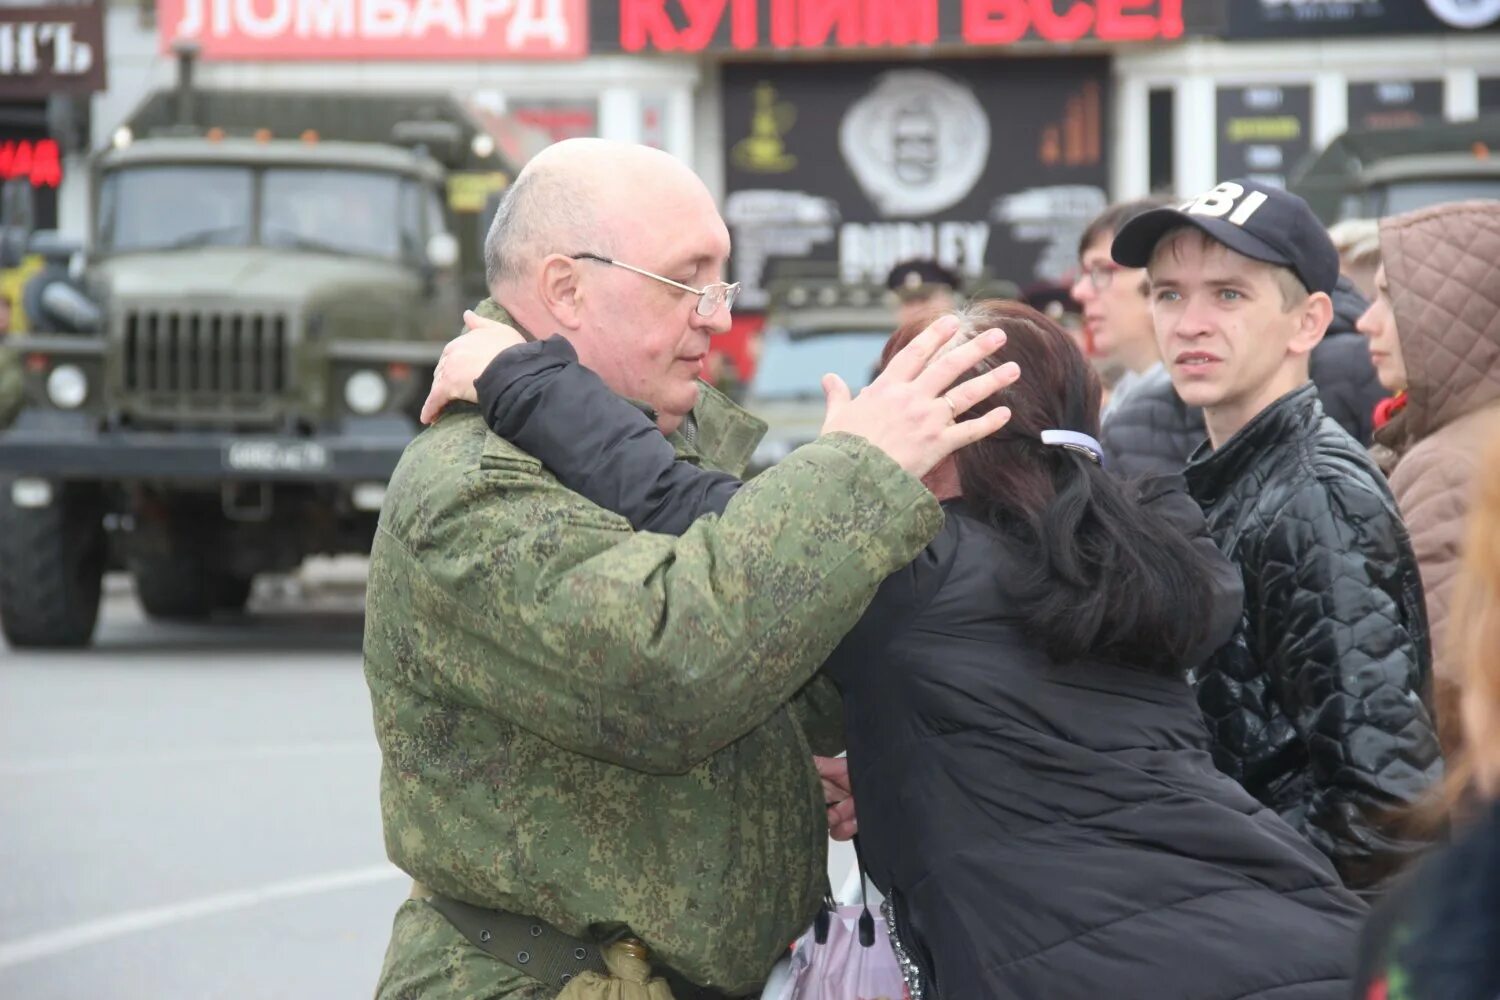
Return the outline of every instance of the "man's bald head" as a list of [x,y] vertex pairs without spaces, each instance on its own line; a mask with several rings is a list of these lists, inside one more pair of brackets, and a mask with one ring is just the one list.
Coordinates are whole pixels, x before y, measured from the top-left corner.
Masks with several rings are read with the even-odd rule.
[[730,235],[707,188],[682,162],[649,147],[582,138],[552,145],[528,164],[504,199],[485,242],[490,293],[518,324],[538,336],[564,335],[582,361],[618,393],[654,407],[661,430],[673,431],[698,401],[698,384],[712,336],[730,329],[729,310],[722,305],[705,316],[697,311],[702,297],[691,290],[722,282],[730,246]]
[[549,254],[595,253],[613,257],[622,253],[620,235],[638,231],[658,218],[664,200],[700,199],[711,205],[711,197],[699,178],[681,162],[665,152],[645,146],[600,139],[584,138],[561,141],[545,149],[527,164],[503,198],[485,240],[486,283],[492,289],[521,280]]

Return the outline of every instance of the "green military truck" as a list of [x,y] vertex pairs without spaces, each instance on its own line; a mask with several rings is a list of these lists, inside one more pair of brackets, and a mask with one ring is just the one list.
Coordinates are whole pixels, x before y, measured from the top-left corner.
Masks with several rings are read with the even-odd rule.
[[825,413],[821,378],[826,373],[836,373],[856,392],[870,383],[884,346],[895,327],[895,313],[886,300],[886,288],[876,284],[843,284],[835,272],[808,263],[797,267],[783,266],[767,285],[769,299],[757,366],[745,393],[744,406],[768,423],[768,430],[752,458],[748,471],[753,474],[768,468],[819,434]]
[[244,606],[256,574],[294,570],[309,555],[368,552],[388,476],[410,437],[442,343],[458,331],[463,307],[482,296],[480,229],[485,208],[512,173],[489,136],[451,97],[196,90],[187,63],[178,87],[151,95],[91,161],[91,225],[77,290],[97,307],[97,328],[34,333],[11,344],[21,362],[26,400],[11,428],[0,433],[0,625],[12,646],[80,646],[92,641],[105,569],[129,569],[142,607],[153,618],[195,619]]
[[1500,117],[1492,116],[1457,122],[1435,122],[1404,128],[1372,130],[1352,130],[1337,137],[1316,156],[1309,159],[1293,177],[1288,187],[1306,199],[1326,225],[1350,218],[1380,218],[1443,202],[1479,198],[1500,199]]

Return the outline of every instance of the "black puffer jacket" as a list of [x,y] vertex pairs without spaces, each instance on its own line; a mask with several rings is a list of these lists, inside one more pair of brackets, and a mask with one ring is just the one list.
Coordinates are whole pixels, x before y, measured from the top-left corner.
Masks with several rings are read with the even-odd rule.
[[1430,654],[1420,580],[1406,531],[1384,480],[1363,449],[1324,416],[1313,385],[1307,384],[1270,406],[1215,452],[1205,447],[1186,470],[1190,491],[1203,508],[1220,549],[1242,568],[1246,595],[1244,627],[1237,639],[1217,652],[1199,673],[1198,696],[1212,733],[1215,762],[1329,855],[1350,887],[1372,889],[1425,845],[1400,836],[1386,815],[1417,802],[1443,773],[1433,722],[1419,695],[1429,682]]
[[1127,479],[1147,476],[1180,474],[1192,454],[1207,437],[1202,410],[1185,403],[1177,394],[1166,369],[1162,367],[1150,372],[1131,393],[1114,408],[1102,426],[1100,442],[1105,454],[1105,465],[1113,472]]
[[[1325,1000],[1346,996],[1362,905],[1341,887],[1327,859],[1212,765],[1200,713],[1188,684],[1098,661],[1053,665],[1026,632],[1008,582],[1020,576],[1007,542],[954,501],[940,535],[911,566],[893,575],[826,668],[842,685],[864,859],[877,883],[891,894],[905,938],[941,998],[1006,997],[1083,1000],[1097,996]],[[568,486],[624,515],[638,528],[674,532],[730,503],[740,483],[681,463],[647,418],[610,394],[561,344],[549,341],[503,355],[475,385],[491,427],[541,459]],[[1162,517],[1212,551],[1200,513],[1179,489],[1142,495]],[[1235,629],[1239,582],[1233,568],[1220,560],[1210,647]]]
[[[1125,478],[1179,473],[1207,435],[1201,409],[1186,405],[1176,393],[1165,368],[1153,372],[1110,413],[1102,428],[1100,440],[1109,468]],[[1365,447],[1372,443],[1374,406],[1388,394],[1381,386],[1369,355],[1367,340],[1354,326],[1368,305],[1348,279],[1341,276],[1333,294],[1334,315],[1324,339],[1314,349],[1310,358],[1310,375],[1326,414]]]
[[1195,1000],[1344,998],[1363,909],[1318,851],[1213,766],[1191,689],[1181,680],[1136,672],[1099,659],[1054,664],[1028,635],[1010,582],[1023,576],[1006,541],[958,504],[948,504],[945,528],[913,565],[892,576],[825,668],[841,686],[862,853],[873,879],[896,903],[898,927],[919,965],[934,974],[939,998],[1027,998],[1168,997]]

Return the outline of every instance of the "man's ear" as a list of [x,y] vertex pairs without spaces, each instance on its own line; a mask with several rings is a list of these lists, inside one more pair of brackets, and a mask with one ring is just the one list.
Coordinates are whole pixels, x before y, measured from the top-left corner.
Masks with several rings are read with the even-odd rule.
[[1333,305],[1329,295],[1322,292],[1316,292],[1311,294],[1303,304],[1297,307],[1298,315],[1297,319],[1298,327],[1289,344],[1289,350],[1295,354],[1309,354],[1322,340],[1333,318]]
[[578,281],[580,272],[578,262],[562,254],[550,254],[543,262],[537,273],[537,296],[560,329],[566,331],[576,330],[582,325],[581,310],[583,293]]

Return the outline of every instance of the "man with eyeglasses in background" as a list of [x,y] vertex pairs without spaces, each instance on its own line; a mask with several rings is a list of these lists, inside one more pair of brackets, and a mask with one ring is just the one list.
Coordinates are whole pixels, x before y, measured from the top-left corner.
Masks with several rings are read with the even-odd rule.
[[1115,234],[1133,215],[1171,203],[1168,198],[1150,198],[1111,205],[1085,228],[1079,243],[1080,272],[1071,293],[1082,309],[1085,331],[1098,357],[1126,368],[1102,413],[1101,443],[1107,468],[1127,477],[1181,473],[1189,455],[1206,438],[1201,411],[1187,406],[1176,393],[1160,358],[1154,332],[1146,270],[1122,267],[1111,258],[1110,249]]
[[[480,351],[480,379],[442,397],[462,400],[438,414],[432,406],[390,481],[369,569],[364,663],[383,760],[380,801],[388,855],[417,882],[398,912],[376,995],[383,1000],[596,997],[649,969],[666,979],[676,1000],[750,995],[813,916],[827,887],[826,838],[851,820],[846,773],[825,759],[842,749],[840,696],[816,671],[889,574],[914,559],[942,525],[941,507],[918,478],[949,453],[1000,429],[1007,412],[957,421],[973,403],[1015,381],[1014,365],[952,385],[1004,339],[994,330],[925,366],[958,324],[936,322],[855,399],[830,375],[824,434],[746,486],[721,516],[700,519],[680,537],[633,532],[626,520],[562,487],[537,460],[492,432],[477,403],[503,404],[483,387],[502,376],[521,389],[511,407],[527,410],[527,374],[566,364],[648,411],[682,458],[738,474],[765,427],[699,380],[712,336],[726,332],[738,286],[722,281],[730,236],[705,185],[678,160],[646,147],[583,138],[555,144],[531,160],[504,197],[485,242],[489,300],[466,318],[472,332],[444,349],[449,362],[463,349]],[[448,384],[440,361],[433,391]]]

